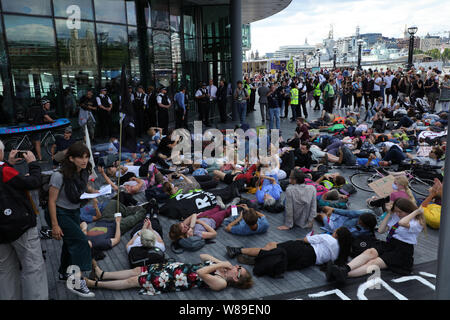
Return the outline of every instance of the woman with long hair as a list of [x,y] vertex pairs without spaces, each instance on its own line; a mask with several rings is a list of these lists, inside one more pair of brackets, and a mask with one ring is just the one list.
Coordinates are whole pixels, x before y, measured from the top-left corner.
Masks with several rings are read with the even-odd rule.
[[367,202],[369,207],[381,207],[384,211],[391,208],[395,200],[399,198],[403,198],[408,199],[416,205],[416,200],[409,186],[408,179],[404,176],[396,176],[392,185],[393,191],[388,197],[382,198],[377,198],[375,197],[369,198]]
[[210,255],[206,254],[200,254],[201,263],[194,264],[175,262],[176,263],[154,264],[143,267],[138,267],[133,269],[114,272],[104,272],[94,263],[95,279],[85,279],[89,288],[101,288],[113,290],[121,290],[133,288],[141,288],[141,294],[152,295],[162,293],[188,290],[197,287],[205,287],[215,291],[219,291],[224,289],[228,286],[244,289],[250,288],[253,284],[252,276],[250,272],[241,266],[237,265],[232,266],[230,262],[217,259]]
[[414,259],[414,246],[417,242],[417,238],[420,232],[426,228],[426,225],[423,208],[419,208],[410,200],[403,198],[398,198],[394,203],[392,208],[381,223],[377,231],[382,234],[389,231],[385,241],[379,241],[374,248],[368,249],[344,266],[328,265],[327,276],[328,281],[334,279],[340,284],[344,284],[347,277],[359,277],[367,274],[370,267],[376,266],[382,269],[388,268],[397,273],[404,274],[409,274],[412,270]]
[[[91,193],[99,192],[88,185],[88,180],[92,170],[92,166],[89,161],[90,156],[90,152],[87,146],[81,142],[77,142],[68,148],[66,155],[60,170],[52,174],[49,185],[49,196],[48,207],[52,231],[52,237],[56,240],[63,240],[59,272],[61,280],[66,280],[72,271],[69,267],[77,266],[79,271],[87,273],[91,271],[91,250],[86,236],[81,229],[80,224],[80,219],[81,195],[86,192]],[[91,297],[95,296],[86,286],[81,278],[79,287],[78,285],[68,289],[82,297]]]

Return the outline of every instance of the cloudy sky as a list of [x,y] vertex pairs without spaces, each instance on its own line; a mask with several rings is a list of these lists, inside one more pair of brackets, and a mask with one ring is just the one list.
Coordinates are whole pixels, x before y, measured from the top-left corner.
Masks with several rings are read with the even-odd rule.
[[429,33],[444,31],[450,31],[450,22],[449,18],[450,6],[450,0],[293,0],[289,6],[278,14],[268,18],[251,24],[252,40],[252,50],[258,50],[261,55],[268,52],[273,52],[283,45],[295,45],[304,44],[307,37],[309,45],[319,43],[328,36],[331,24],[334,26],[334,39],[355,34],[356,26],[360,26],[361,33],[380,33],[388,37],[402,37],[405,26],[415,24],[419,27],[418,35],[423,36]]

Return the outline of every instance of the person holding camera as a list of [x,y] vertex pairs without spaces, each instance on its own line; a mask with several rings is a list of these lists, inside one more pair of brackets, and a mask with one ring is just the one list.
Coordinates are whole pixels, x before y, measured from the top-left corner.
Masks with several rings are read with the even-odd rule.
[[[0,140],[0,285],[0,300],[17,300],[21,299],[32,300],[48,300],[48,289],[47,274],[38,232],[35,211],[27,190],[37,189],[41,183],[41,168],[37,163],[34,155],[31,151],[21,152],[15,149],[11,151],[7,162],[3,162],[4,156],[4,145]],[[21,174],[11,166],[22,158],[28,163],[29,175]]]

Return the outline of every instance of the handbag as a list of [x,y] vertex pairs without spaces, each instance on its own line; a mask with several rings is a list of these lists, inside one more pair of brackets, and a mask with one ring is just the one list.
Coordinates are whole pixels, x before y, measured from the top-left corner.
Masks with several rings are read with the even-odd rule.
[[164,253],[160,248],[156,247],[149,247],[151,248],[143,247],[132,247],[128,255],[130,266],[132,268],[140,267],[144,266],[148,266],[152,264],[165,263],[167,260]]

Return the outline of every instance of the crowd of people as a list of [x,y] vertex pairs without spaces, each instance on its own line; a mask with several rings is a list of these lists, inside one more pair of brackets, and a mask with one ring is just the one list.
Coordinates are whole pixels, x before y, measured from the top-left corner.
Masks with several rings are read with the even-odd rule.
[[[80,124],[92,131],[96,122],[107,142],[89,147],[82,141],[74,141],[70,126],[52,149],[55,170],[47,180],[47,191],[38,199],[49,227],[41,229],[41,237],[62,241],[59,270],[60,280],[72,279],[74,284],[68,290],[82,297],[94,297],[97,289],[121,290],[135,288],[148,295],[202,287],[218,291],[230,286],[248,290],[254,283],[252,272],[240,264],[253,265],[253,275],[276,276],[288,271],[323,265],[327,280],[343,284],[347,278],[366,275],[371,265],[409,275],[414,265],[414,247],[420,233],[428,227],[438,229],[442,196],[443,160],[446,148],[450,81],[437,70],[357,70],[349,69],[323,70],[315,73],[300,69],[294,78],[286,74],[270,75],[260,71],[244,79],[230,96],[230,86],[221,81],[218,88],[212,83],[201,83],[195,95],[201,120],[209,126],[211,106],[216,104],[222,121],[227,122],[226,104],[231,95],[242,127],[246,124],[246,113],[254,111],[258,96],[263,124],[268,119],[270,129],[280,129],[280,118],[289,118],[298,124],[293,132],[282,135],[278,146],[271,144],[266,161],[251,163],[248,156],[242,163],[218,153],[195,164],[178,165],[173,162],[173,149],[183,141],[172,134],[174,128],[169,128],[168,112],[173,100],[176,104],[176,127],[187,127],[186,89],[182,87],[172,100],[168,97],[166,88],[148,93],[141,87],[125,99],[132,102],[131,107],[123,110],[124,141],[118,158],[120,140],[111,133],[111,102],[104,88],[97,98],[91,90],[80,102]],[[0,299],[48,299],[48,287],[35,214],[37,209],[28,191],[39,188],[44,178],[34,153],[12,150],[5,162],[5,148],[0,141],[0,168],[2,211],[0,222]],[[342,173],[333,172],[331,166],[341,166],[344,173],[350,167],[382,167],[391,172],[411,167],[420,162],[420,169],[413,173],[434,181],[426,198],[413,194],[404,175],[396,175],[390,196],[369,198],[366,207],[350,208],[354,187]],[[211,241],[221,242],[219,227],[232,235],[249,236],[268,232],[271,227],[267,215],[282,213],[284,222],[276,227],[279,231],[297,228],[307,231],[307,237],[281,242],[261,243],[260,248],[226,246],[226,256],[241,263],[234,265],[208,254],[200,254],[198,262],[167,260],[162,253],[198,250]],[[126,233],[130,234],[124,253],[130,259],[130,269],[114,271],[114,265],[101,269],[96,263],[119,243]],[[21,157],[28,163],[29,175],[23,175],[13,167]],[[111,186],[112,194],[95,197],[103,184]],[[133,265],[138,251],[151,264]],[[162,218],[172,221],[171,230],[162,230]],[[47,119],[48,102],[42,104],[41,118]],[[236,140],[225,137],[223,144],[237,146]],[[81,194],[94,194],[92,201],[81,200]],[[321,232],[312,233],[315,222],[320,225]],[[321,110],[319,117],[310,119],[315,110]],[[74,266],[78,269],[75,277],[71,271]],[[202,144],[203,151],[212,142]],[[98,174],[97,181],[92,179],[94,172]],[[94,166],[90,159],[95,154]]]

